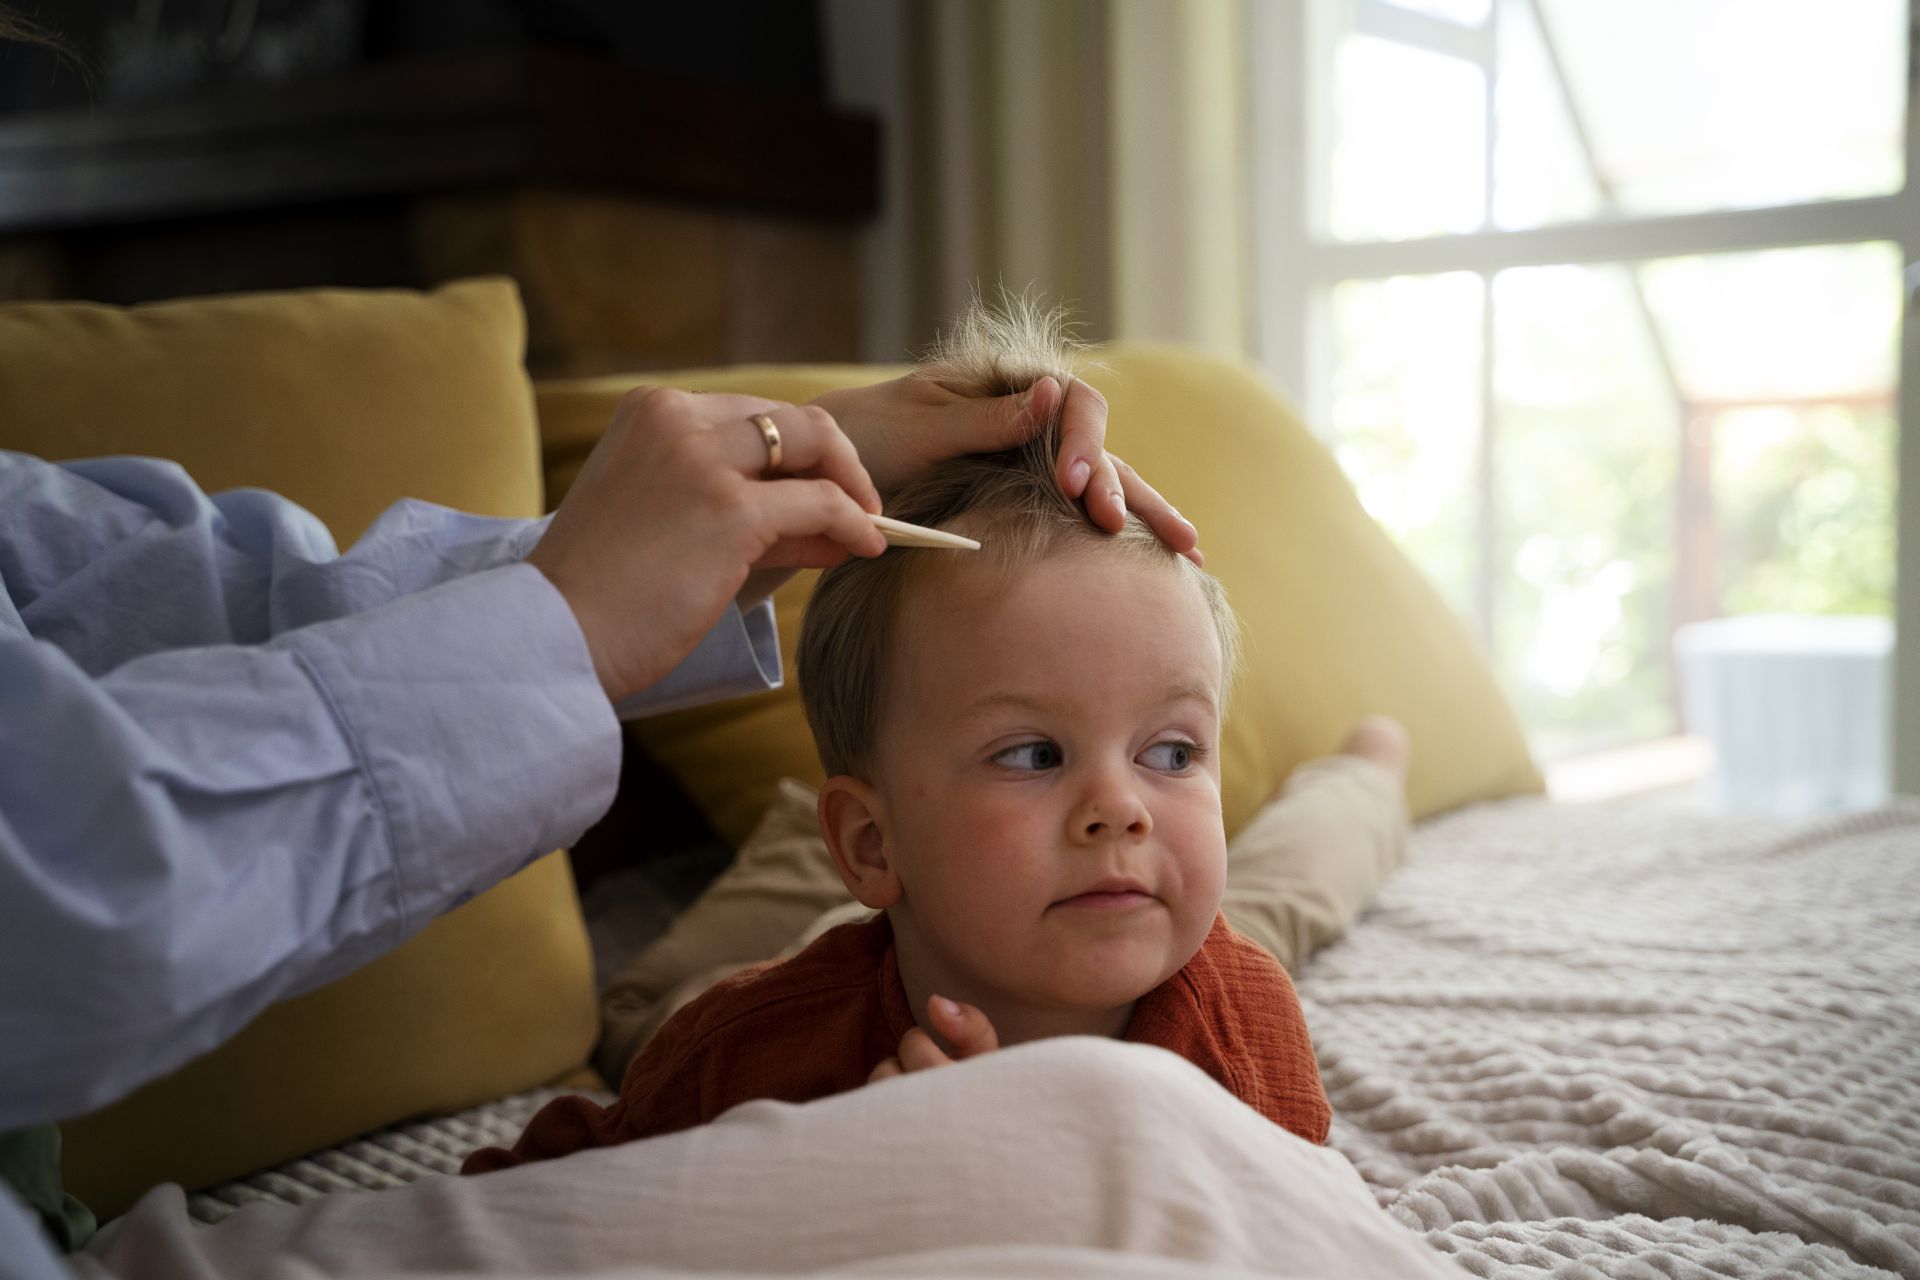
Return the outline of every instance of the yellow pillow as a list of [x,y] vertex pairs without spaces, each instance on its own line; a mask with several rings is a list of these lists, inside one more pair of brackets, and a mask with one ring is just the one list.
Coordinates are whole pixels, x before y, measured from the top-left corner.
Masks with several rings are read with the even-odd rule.
[[[1473,801],[1543,789],[1522,734],[1471,633],[1364,510],[1331,455],[1257,371],[1188,350],[1146,345],[1118,345],[1095,353],[1103,366],[1091,378],[1110,401],[1109,443],[1198,525],[1209,569],[1220,578],[1245,626],[1245,670],[1235,686],[1222,757],[1227,832],[1236,833],[1297,764],[1332,750],[1361,716],[1384,711],[1407,723],[1414,745],[1408,803],[1419,818]],[[817,784],[822,774],[791,682],[778,691],[637,722],[628,731],[673,774],[724,837],[740,845],[771,802],[782,775]],[[552,383],[536,388],[550,478],[565,481],[632,378]],[[804,401],[830,388],[896,376],[898,368],[800,365],[645,374],[648,383]],[[783,650],[789,670],[802,607],[814,576],[799,576],[776,596]]]
[[[315,511],[345,547],[399,497],[419,497],[487,515],[529,516],[541,509],[538,439],[522,357],[525,317],[509,280],[454,284],[430,293],[325,291],[228,297],[119,308],[82,304],[0,305],[0,446],[54,459],[135,453],[176,459],[209,491],[246,485],[270,487]],[[123,1211],[146,1187],[167,1180],[195,1187],[241,1174],[413,1114],[458,1107],[547,1080],[585,1063],[598,1029],[589,947],[564,856],[553,855],[432,925],[412,942],[340,982],[269,1010],[226,1046],[96,1114],[64,1125],[66,1185],[104,1217]]]
[[392,953],[329,986],[271,1007],[225,1045],[109,1107],[62,1125],[64,1186],[104,1219],[126,1211],[147,1188],[167,1181],[195,1188],[223,1182],[412,1116],[456,1110],[572,1074],[585,1066],[600,1029],[590,950],[568,859],[556,852],[435,922]]
[[432,292],[319,290],[299,293],[238,295],[118,308],[77,302],[0,305],[0,447],[54,460],[120,454],[162,457],[179,462],[210,492],[241,486],[270,487],[322,516],[343,548],[400,497],[415,497],[483,514],[538,515],[541,501],[537,432],[522,358],[526,322],[511,280],[457,282]]

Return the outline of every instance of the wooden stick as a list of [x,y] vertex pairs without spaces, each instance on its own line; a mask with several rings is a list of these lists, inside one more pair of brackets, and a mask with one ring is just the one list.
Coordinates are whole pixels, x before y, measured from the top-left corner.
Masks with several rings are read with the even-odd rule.
[[871,515],[870,519],[883,534],[888,545],[906,547],[937,549],[978,550],[981,544],[975,540],[958,535],[897,520],[880,515]]

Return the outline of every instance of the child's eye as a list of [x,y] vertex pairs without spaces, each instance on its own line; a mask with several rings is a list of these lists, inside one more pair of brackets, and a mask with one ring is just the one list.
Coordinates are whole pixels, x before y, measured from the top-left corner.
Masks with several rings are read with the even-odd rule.
[[1184,772],[1195,765],[1202,751],[1195,743],[1181,740],[1170,740],[1153,744],[1144,751],[1140,758],[1148,767],[1173,772]]
[[1063,758],[1060,748],[1050,741],[1038,740],[1010,747],[997,753],[992,757],[995,762],[1017,769],[1039,771],[1060,767]]

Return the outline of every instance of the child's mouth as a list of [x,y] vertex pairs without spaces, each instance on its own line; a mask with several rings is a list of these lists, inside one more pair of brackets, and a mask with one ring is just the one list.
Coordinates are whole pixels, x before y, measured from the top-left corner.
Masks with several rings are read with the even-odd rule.
[[1118,910],[1144,905],[1152,901],[1152,896],[1135,890],[1114,892],[1094,892],[1083,894],[1064,900],[1056,905],[1069,908],[1092,910]]
[[1079,910],[1110,911],[1123,910],[1145,905],[1155,900],[1139,883],[1128,880],[1114,880],[1099,883],[1087,891],[1059,901],[1054,905]]

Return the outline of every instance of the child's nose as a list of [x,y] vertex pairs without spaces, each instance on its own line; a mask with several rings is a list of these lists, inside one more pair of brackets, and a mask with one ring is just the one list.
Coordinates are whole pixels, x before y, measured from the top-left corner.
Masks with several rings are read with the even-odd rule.
[[1137,791],[1123,785],[1104,784],[1089,789],[1071,820],[1075,835],[1082,840],[1089,841],[1122,833],[1135,838],[1144,837],[1152,831],[1152,817]]

